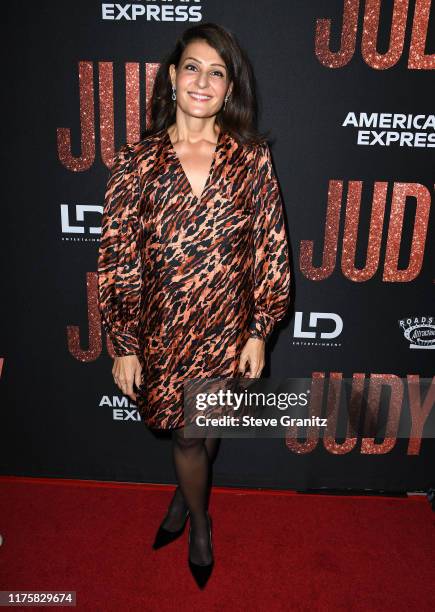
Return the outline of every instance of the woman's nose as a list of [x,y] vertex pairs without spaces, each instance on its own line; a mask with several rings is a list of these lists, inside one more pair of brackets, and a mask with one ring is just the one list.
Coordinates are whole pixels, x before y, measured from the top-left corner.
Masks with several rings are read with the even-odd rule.
[[198,75],[197,81],[199,86],[203,88],[207,87],[208,83],[208,73],[206,72],[199,72]]

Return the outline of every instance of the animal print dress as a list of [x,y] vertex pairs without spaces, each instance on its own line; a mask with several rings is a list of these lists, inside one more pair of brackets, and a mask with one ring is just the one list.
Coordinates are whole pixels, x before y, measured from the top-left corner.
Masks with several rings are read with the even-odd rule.
[[283,218],[283,207],[267,144],[241,145],[227,132],[220,132],[206,184],[199,199],[194,193],[165,128],[135,143],[122,145],[115,156],[106,188],[98,262],[98,295],[102,325],[108,334],[116,356],[136,354],[142,366],[142,378],[137,397],[137,408],[147,426],[158,429],[171,429],[184,426],[183,407],[183,381],[190,378],[237,377],[240,352],[249,337],[268,339],[276,322],[284,317],[290,301],[290,272],[288,247]]

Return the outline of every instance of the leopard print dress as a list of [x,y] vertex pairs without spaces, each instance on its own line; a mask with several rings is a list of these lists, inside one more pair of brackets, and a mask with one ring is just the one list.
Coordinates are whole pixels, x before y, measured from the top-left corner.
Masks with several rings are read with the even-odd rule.
[[199,199],[194,193],[165,128],[135,143],[123,145],[115,155],[106,187],[98,261],[98,301],[102,324],[109,337],[109,348],[114,356],[137,354],[142,367],[142,379],[137,395],[137,408],[146,426],[158,429],[172,429],[184,426],[183,383],[186,379],[200,379],[237,376],[240,353],[249,336],[268,339],[276,322],[285,316],[290,300],[290,277],[289,252],[284,223],[282,202],[267,143],[243,145],[227,132],[220,131],[206,184]]

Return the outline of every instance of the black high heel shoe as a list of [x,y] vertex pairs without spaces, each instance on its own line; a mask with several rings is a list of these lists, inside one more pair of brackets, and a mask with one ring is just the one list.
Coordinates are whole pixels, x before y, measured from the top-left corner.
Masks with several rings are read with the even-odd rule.
[[156,534],[154,544],[153,542],[152,548],[155,550],[162,548],[162,547],[171,543],[181,536],[184,532],[187,521],[189,514],[189,510],[187,510],[185,518],[182,527],[175,531],[170,531],[166,529],[161,525],[160,525]]
[[[192,562],[189,556],[188,562],[191,572],[196,582],[201,589],[204,588],[212,572],[214,564],[214,558],[210,563],[205,565]],[[212,525],[212,521],[210,516],[207,511],[209,523],[209,530],[210,548],[213,555],[212,535],[211,533]],[[191,525],[189,531],[189,546],[190,548],[191,530]]]

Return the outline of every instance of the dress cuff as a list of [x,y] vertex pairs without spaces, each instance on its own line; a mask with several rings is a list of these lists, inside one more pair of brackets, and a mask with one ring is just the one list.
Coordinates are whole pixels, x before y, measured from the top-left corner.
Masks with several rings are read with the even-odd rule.
[[249,326],[249,333],[250,337],[254,337],[262,339],[265,341],[267,341],[273,329],[275,322],[273,318],[269,315],[265,313],[260,313],[255,313]]
[[110,337],[114,351],[114,352],[117,357],[131,355],[139,355],[140,350],[137,338],[135,334],[127,331],[123,332],[118,332],[115,334],[111,334]]

